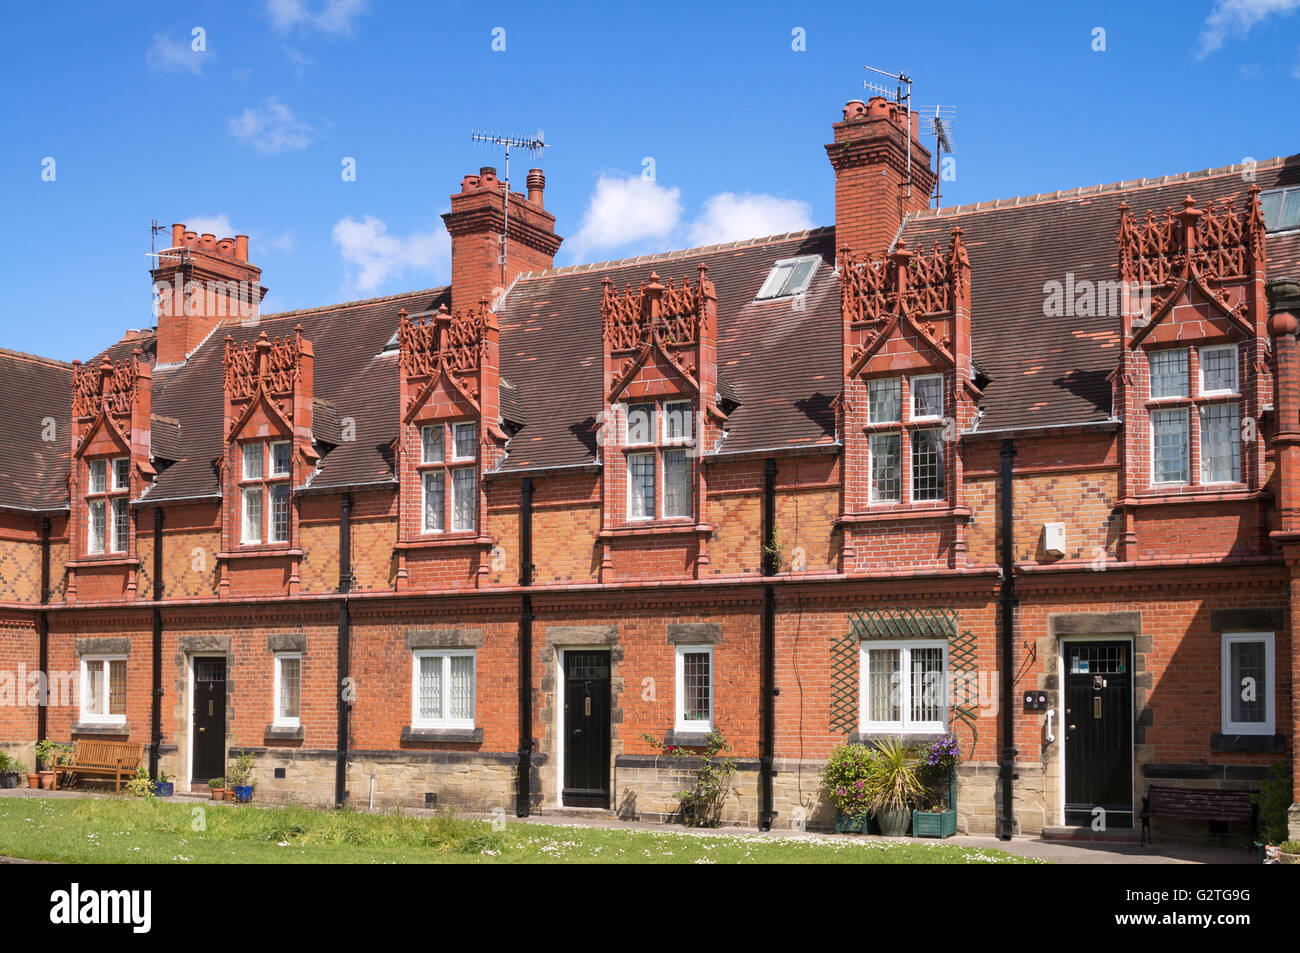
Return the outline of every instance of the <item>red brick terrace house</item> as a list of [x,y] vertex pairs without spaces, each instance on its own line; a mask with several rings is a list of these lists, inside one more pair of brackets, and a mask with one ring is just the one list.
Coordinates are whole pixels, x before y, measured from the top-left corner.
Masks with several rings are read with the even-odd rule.
[[[0,741],[29,760],[36,739],[130,738],[185,789],[218,775],[236,751],[257,756],[260,799],[516,811],[578,807],[658,818],[674,812],[676,781],[644,736],[690,746],[712,727],[732,740],[741,765],[729,820],[779,827],[829,824],[816,773],[837,743],[954,732],[961,744],[959,823],[970,831],[1036,831],[1088,823],[1096,806],[1124,828],[1150,783],[1251,788],[1299,742],[1300,656],[1291,642],[1300,608],[1300,295],[1276,277],[1300,275],[1300,163],[1294,158],[933,210],[931,157],[900,105],[850,101],[826,148],[836,179],[834,227],[599,264],[553,268],[559,243],[537,169],[519,195],[484,168],[451,197],[452,286],[283,314],[260,314],[261,280],[243,236],[222,240],[176,227],[154,273],[160,318],[80,365],[4,351],[0,411],[10,423],[0,447],[0,667],[10,676]],[[52,673],[48,705],[26,681],[38,669]],[[505,266],[497,259],[509,202]]]

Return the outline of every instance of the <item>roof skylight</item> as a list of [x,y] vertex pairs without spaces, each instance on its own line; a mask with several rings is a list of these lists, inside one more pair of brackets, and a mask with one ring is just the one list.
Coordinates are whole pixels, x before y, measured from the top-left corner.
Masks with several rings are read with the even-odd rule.
[[820,260],[817,255],[781,260],[776,262],[757,295],[757,300],[774,299],[802,294],[807,288]]

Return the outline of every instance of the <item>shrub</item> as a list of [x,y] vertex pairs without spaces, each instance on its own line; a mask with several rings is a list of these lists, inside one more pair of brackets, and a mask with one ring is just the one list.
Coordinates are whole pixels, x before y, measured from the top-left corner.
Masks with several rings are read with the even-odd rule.
[[1288,762],[1276,762],[1270,767],[1268,777],[1262,781],[1259,797],[1260,814],[1264,829],[1263,835],[1266,843],[1278,843],[1286,839],[1288,832],[1288,810],[1293,801],[1291,766]]
[[146,770],[141,768],[134,777],[128,780],[125,785],[125,792],[128,796],[137,797],[155,797],[155,782],[149,776]]
[[884,810],[914,807],[925,800],[926,790],[922,778],[922,761],[914,750],[891,738],[877,743],[877,755],[873,762],[872,782],[868,786],[873,789],[869,803],[873,812]]
[[[720,731],[711,731],[702,739],[704,751],[700,755],[693,788],[676,793],[684,822],[689,826],[718,827],[721,822],[721,817],[736,769],[735,760],[726,753],[731,751],[731,745]],[[696,758],[693,750],[682,746],[664,745],[648,733],[641,736],[650,745],[676,758]]]
[[860,818],[871,814],[870,804],[873,794],[875,750],[859,744],[845,744],[837,747],[831,754],[827,764],[821,773],[821,781],[827,797],[841,813],[850,818]]

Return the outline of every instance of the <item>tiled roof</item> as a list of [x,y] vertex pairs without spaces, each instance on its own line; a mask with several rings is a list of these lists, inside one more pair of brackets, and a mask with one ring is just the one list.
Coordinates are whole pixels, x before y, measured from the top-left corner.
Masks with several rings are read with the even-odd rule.
[[[1119,358],[1119,319],[1114,315],[1050,317],[1044,315],[1045,282],[1064,282],[1069,271],[1076,281],[1115,281],[1119,278],[1116,234],[1124,201],[1141,217],[1149,207],[1158,213],[1191,195],[1201,207],[1213,199],[1233,198],[1242,209],[1248,186],[1236,166],[1218,170],[1093,188],[920,213],[905,224],[901,237],[912,248],[947,242],[952,230],[960,225],[971,263],[972,357],[993,380],[986,389],[980,431],[1107,420],[1111,414],[1110,386],[1106,380]],[[1269,275],[1300,273],[1300,233],[1268,235]],[[1300,156],[1259,164],[1255,183],[1262,189],[1300,183]]]
[[0,506],[22,509],[56,509],[66,506],[69,447],[69,426],[72,368],[70,364],[0,348],[0,404],[6,423],[0,443]]
[[[822,229],[615,261],[554,269],[517,279],[499,312],[503,418],[518,427],[502,469],[511,471],[590,464],[597,460],[596,431],[602,401],[601,281],[608,276],[620,288],[649,278],[695,278],[698,264],[706,263],[718,294],[719,394],[733,410],[719,454],[835,446],[833,400],[839,391],[840,353],[839,285],[834,270],[834,229]],[[1114,316],[1052,318],[1044,315],[1044,282],[1117,279],[1116,233],[1122,200],[1138,212],[1175,206],[1189,193],[1201,204],[1231,195],[1241,202],[1246,186],[1236,166],[1156,180],[1143,180],[920,213],[906,221],[900,236],[913,248],[946,241],[960,224],[972,265],[972,358],[992,378],[986,389],[980,431],[1104,421],[1111,415],[1108,375],[1118,358],[1118,322]],[[427,313],[450,301],[448,289],[442,288],[264,316],[254,325],[219,328],[184,364],[154,367],[155,456],[173,462],[144,497],[148,503],[219,496],[216,464],[222,449],[222,341],[228,332],[238,341],[283,336],[300,324],[314,347],[315,428],[318,441],[334,445],[309,483],[312,492],[392,481],[398,414],[397,352],[385,348],[396,332],[398,309]],[[16,426],[0,445],[0,506],[36,509],[66,507],[71,366],[60,362],[0,350],[0,409]],[[811,253],[823,258],[798,311],[790,299],[756,302],[754,298],[775,260]],[[1300,274],[1300,232],[1268,236],[1269,275]],[[1258,164],[1256,183],[1264,189],[1300,183],[1300,156]],[[118,361],[139,347],[146,361],[155,361],[156,337],[148,331],[131,333],[104,353]],[[59,439],[43,442],[40,422],[54,417]]]
[[[840,386],[839,280],[834,275],[833,229],[817,230],[607,263],[552,270],[518,280],[500,312],[502,374],[517,386],[529,425],[511,440],[503,470],[569,466],[596,460],[596,415],[601,410],[603,368],[601,303],[603,278],[610,278],[618,289],[645,281],[653,271],[663,279],[697,278],[697,265],[706,263],[718,297],[718,366],[726,396],[744,399],[732,415],[721,451],[734,452],[789,446],[830,445],[834,440],[834,416],[830,405]],[[753,300],[775,261],[810,254],[823,256],[799,311],[790,299],[759,302]]]

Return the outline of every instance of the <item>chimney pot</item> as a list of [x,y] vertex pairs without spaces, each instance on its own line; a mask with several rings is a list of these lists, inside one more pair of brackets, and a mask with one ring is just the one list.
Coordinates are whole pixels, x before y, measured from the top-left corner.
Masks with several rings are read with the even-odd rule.
[[543,208],[543,196],[545,185],[545,175],[541,169],[530,169],[526,178],[528,192],[527,197],[530,202]]
[[234,242],[234,255],[237,260],[244,261],[248,260],[248,235],[236,234]]
[[201,241],[201,248],[206,251],[214,251],[215,249],[216,239],[214,234],[208,233],[203,233]]
[[191,249],[195,249],[198,245],[199,238],[196,232],[186,230],[183,236],[183,243],[186,248]]
[[182,223],[174,223],[172,227],[171,247],[176,248],[180,247],[183,243],[185,232],[185,225]]
[[865,101],[854,99],[847,102],[844,107],[843,112],[843,120],[848,121],[865,117],[867,113],[867,107]]

